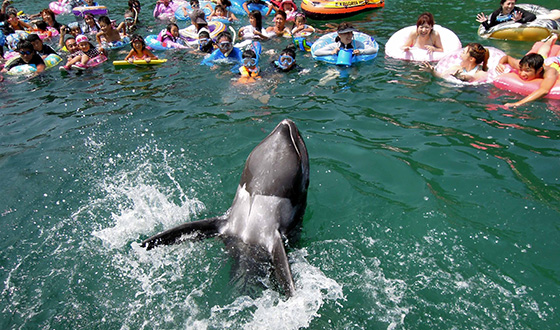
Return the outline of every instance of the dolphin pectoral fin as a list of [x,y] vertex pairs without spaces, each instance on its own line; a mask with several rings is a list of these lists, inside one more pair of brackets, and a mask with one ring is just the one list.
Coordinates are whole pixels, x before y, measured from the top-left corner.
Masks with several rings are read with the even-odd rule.
[[274,243],[272,253],[272,262],[274,269],[274,273],[277,280],[282,287],[285,294],[289,297],[295,295],[295,285],[293,280],[291,271],[285,249],[283,240],[282,239],[280,233],[277,233]]
[[141,243],[141,247],[146,247],[147,250],[150,250],[156,246],[161,245],[169,245],[177,243],[183,235],[195,235],[194,239],[202,239],[212,237],[218,235],[221,226],[227,220],[223,217],[217,217],[186,223],[170,229],[153,236],[145,240]]

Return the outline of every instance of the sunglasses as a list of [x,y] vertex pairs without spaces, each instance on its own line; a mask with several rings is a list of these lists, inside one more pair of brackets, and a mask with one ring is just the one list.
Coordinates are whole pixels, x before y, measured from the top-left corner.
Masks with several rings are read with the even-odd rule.
[[20,51],[18,52],[22,55],[31,55],[32,53],[32,51]]
[[244,58],[243,61],[243,65],[247,67],[252,67],[256,66],[256,59],[254,58]]

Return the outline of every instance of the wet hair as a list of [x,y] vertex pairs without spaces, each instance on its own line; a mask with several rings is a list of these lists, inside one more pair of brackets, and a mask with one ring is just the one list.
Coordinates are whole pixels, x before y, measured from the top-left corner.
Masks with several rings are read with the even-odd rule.
[[35,51],[33,46],[30,41],[24,40],[20,40],[17,45],[17,51],[19,51],[26,50],[34,52]]
[[218,10],[222,10],[222,12],[227,13],[227,11],[225,7],[221,5],[216,5],[214,9],[214,12],[217,12]]
[[226,8],[231,6],[232,4],[230,0],[221,0],[222,5],[226,7]]
[[33,33],[34,34],[29,34],[26,38],[27,41],[31,42],[39,40],[41,40],[39,36],[37,34]]
[[487,64],[489,57],[489,53],[488,49],[485,49],[481,44],[477,43],[470,43],[465,47],[467,47],[469,56],[475,58],[475,63],[477,64],[481,64],[482,62],[482,67],[483,71],[487,71],[488,69]]
[[42,10],[40,13],[41,17],[44,14],[46,14],[50,16],[53,20],[55,23],[56,21],[55,13],[52,10],[47,8],[47,9]]
[[297,22],[299,20],[303,20],[304,24],[307,21],[306,16],[304,14],[298,13],[295,17],[294,22]]
[[221,41],[219,40],[225,37],[227,38],[229,42],[232,42],[233,39],[231,33],[227,30],[224,31],[218,34],[218,36],[216,38],[217,41]]
[[179,29],[178,25],[175,23],[169,23],[166,28],[167,31],[171,33],[172,26],[173,27],[177,27],[177,29]]
[[100,27],[95,19],[94,15],[93,15],[89,13],[88,13],[84,15],[84,21],[86,17],[87,19],[88,17],[92,19],[94,23],[94,25],[99,31],[100,29]]
[[535,70],[536,72],[543,68],[544,60],[544,58],[539,54],[533,53],[525,55],[521,60],[520,59],[519,66],[520,68],[525,67],[531,68]]
[[[130,37],[130,42],[131,46],[136,41],[140,41],[142,44],[142,50],[146,49],[146,44],[142,36],[138,34],[133,34],[131,38]],[[135,48],[133,47],[132,47],[133,49]]]
[[139,10],[141,8],[141,4],[139,0],[129,0],[128,2],[128,6],[130,10],[132,10],[136,7],[138,7]]
[[103,23],[104,23],[108,26],[111,26],[111,21],[108,16],[103,15],[98,18],[98,22]]
[[257,57],[255,52],[251,49],[245,49],[247,50],[243,51],[242,56],[243,59],[248,58],[255,58]]
[[199,4],[199,0],[190,0],[189,4],[191,5],[191,8],[193,4]]
[[45,31],[46,31],[48,26],[46,22],[42,20],[38,21],[35,24],[38,30]]
[[202,46],[199,46],[199,50],[206,53],[212,53],[214,49],[214,41],[211,39],[210,34],[208,31],[204,30],[198,34],[198,38],[205,38],[209,39],[209,41],[206,45]]
[[274,17],[278,16],[282,16],[284,19],[285,20],[287,19],[287,15],[285,11],[281,10],[278,10],[274,16]]
[[354,29],[353,25],[347,22],[343,22],[337,26],[337,32],[340,31],[342,31],[348,29]]
[[256,19],[256,30],[260,32],[262,29],[262,13],[258,10],[253,10],[247,15],[250,17],[252,17]]
[[424,24],[428,24],[428,25],[433,27],[435,23],[434,18],[432,14],[428,12],[424,12],[426,13],[422,13],[418,18],[416,25],[418,27]]
[[280,55],[287,55],[291,56],[295,61],[296,57],[296,49],[294,45],[292,44],[290,45],[289,45],[280,52]]

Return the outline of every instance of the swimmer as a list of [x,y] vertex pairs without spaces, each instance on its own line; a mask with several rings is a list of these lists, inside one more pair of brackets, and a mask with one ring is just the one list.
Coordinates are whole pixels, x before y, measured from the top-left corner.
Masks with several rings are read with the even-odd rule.
[[159,19],[168,19],[172,17],[174,17],[175,8],[172,0],[158,0],[156,3],[153,14],[154,18]]
[[83,34],[82,30],[77,22],[73,22],[68,25],[68,27],[64,25],[61,29],[59,40],[59,48],[63,48],[65,45],[65,41],[67,33],[68,33],[75,38],[77,36],[81,34]]
[[478,43],[469,43],[464,49],[461,55],[461,60],[460,64],[451,67],[443,73],[437,73],[432,65],[427,62],[424,63],[424,67],[432,71],[433,74],[441,78],[452,76],[462,81],[470,82],[475,81],[481,81],[486,79],[488,75],[487,73],[488,69],[487,64],[489,56],[489,51],[480,44]]
[[50,46],[43,43],[43,42],[37,34],[29,34],[26,39],[33,45],[33,47],[37,54],[39,54],[44,60],[49,54],[54,54],[58,55]]
[[295,18],[295,27],[292,29],[291,33],[293,37],[299,37],[305,35],[310,34],[315,32],[315,28],[311,26],[306,24],[307,22],[306,18],[304,14],[297,14]]
[[438,32],[433,30],[434,24],[435,24],[433,15],[427,12],[420,15],[417,21],[416,25],[417,27],[416,31],[411,32],[405,43],[401,48],[405,51],[409,51],[410,49],[414,47],[427,50],[429,54],[433,52],[443,52],[443,48],[440,36]]
[[92,14],[88,13],[84,15],[84,23],[81,28],[82,28],[83,34],[96,34],[102,30]]
[[521,100],[517,102],[504,104],[507,107],[516,107],[538,99],[548,94],[557,81],[560,76],[560,56],[553,57],[544,59],[548,54],[552,46],[559,37],[555,34],[541,46],[537,53],[529,53],[519,60],[508,55],[501,58],[497,67],[496,71],[500,73],[504,73],[505,63],[518,71],[519,78],[524,81],[530,81],[539,78],[543,79],[538,89]]
[[295,18],[297,13],[297,7],[295,3],[291,0],[283,0],[280,5],[279,9],[285,12],[287,17],[286,20],[290,21],[294,21]]
[[227,13],[226,14],[227,10],[221,5],[216,5],[213,12],[208,16],[208,20],[228,20]]
[[333,55],[338,54],[341,49],[352,49],[352,55],[368,55],[372,54],[377,53],[377,48],[365,45],[361,42],[353,39],[353,32],[357,31],[352,25],[346,22],[342,22],[337,28],[337,32],[338,36],[336,37],[335,42],[324,46],[324,47],[316,50],[315,53],[316,56],[322,56]]
[[139,20],[138,19],[141,8],[141,4],[139,0],[129,0],[128,3],[129,10],[134,14],[134,22],[135,26],[137,24]]
[[131,35],[137,28],[135,24],[135,20],[133,12],[132,12],[128,10],[124,12],[124,21],[119,24],[117,28],[117,30],[123,37],[126,36]]
[[487,16],[483,13],[477,14],[476,21],[482,24],[486,30],[490,29],[492,27],[504,22],[513,21],[520,23],[527,23],[536,20],[536,15],[520,8],[515,6],[517,0],[500,0],[500,7],[489,16]]
[[[239,48],[233,46],[233,37],[229,31],[223,31],[218,35],[217,39],[217,43],[218,49],[213,52],[204,59],[201,63],[203,65],[213,66],[216,61],[228,60],[228,62],[238,65],[243,62],[242,53]],[[237,67],[233,67],[235,68],[231,71],[237,71]]]
[[268,39],[264,33],[266,32],[262,26],[262,13],[257,10],[253,10],[248,14],[250,24],[241,28],[239,31],[239,37],[243,39],[260,40],[264,40]]
[[194,26],[196,30],[196,33],[200,32],[203,29],[207,29],[208,25],[208,24],[205,18],[205,14],[203,10],[197,8],[193,10],[193,11],[190,15],[191,21]]
[[166,43],[167,47],[176,48],[189,48],[184,45],[179,33],[179,28],[177,24],[173,23],[169,23],[166,28],[159,33],[157,39],[159,41],[163,44]]
[[198,35],[198,49],[202,52],[210,54],[211,53],[215,50],[215,45],[208,31],[207,31],[202,30]]
[[131,38],[131,43],[132,49],[129,53],[124,60],[132,64],[136,60],[145,60],[149,64],[151,60],[155,60],[159,59],[151,51],[147,49],[144,39],[140,35],[134,34]]
[[286,20],[287,17],[285,12],[281,10],[279,10],[275,15],[273,20],[274,22],[274,26],[269,27],[264,31],[266,31],[266,35],[270,38],[275,36],[279,37],[286,36],[291,36],[290,30],[289,28],[285,26]]
[[68,70],[72,67],[75,67],[79,69],[85,69],[87,66],[87,62],[91,59],[100,55],[102,53],[94,47],[89,41],[85,35],[80,35],[75,38],[79,48],[79,51],[76,56],[68,60],[65,66],[61,67],[61,69]]
[[67,60],[67,61],[79,55],[79,48],[74,36],[70,36],[66,39],[65,44],[65,46],[68,51]]
[[[242,78],[260,78],[259,73],[260,73],[260,69],[258,65],[258,61],[257,54],[251,49],[246,49],[242,54],[242,65],[239,69]],[[249,81],[244,81],[247,82]]]
[[21,65],[35,65],[37,70],[36,69],[36,74],[40,73],[44,71],[46,67],[44,62],[42,58],[35,52],[33,45],[29,41],[25,40],[20,40],[17,45],[17,50],[20,56],[20,57],[6,65],[0,72],[7,72],[12,68]]
[[62,25],[56,19],[54,12],[50,9],[45,9],[40,12],[40,14],[44,22],[45,21],[46,22],[48,26],[53,28],[60,32]]
[[274,68],[276,72],[288,72],[294,70],[301,71],[301,68],[297,65],[296,60],[296,53],[294,45],[290,45],[281,51],[278,60],[271,62],[272,67]]
[[209,7],[212,11],[212,13],[208,16],[216,17],[212,15],[214,15],[216,10],[218,6],[221,6],[225,11],[225,15],[222,15],[226,17],[228,21],[238,21],[238,19],[229,9],[232,5],[231,1],[229,0],[218,0],[217,3],[216,7],[214,8],[208,4],[207,7]]
[[17,13],[15,10],[9,10],[7,14],[7,21],[9,25],[14,31],[21,30],[25,31],[26,30],[30,30],[32,29],[31,25],[27,23],[22,21],[18,18]]
[[107,16],[99,16],[99,24],[101,31],[96,34],[96,39],[98,44],[109,43],[120,41],[121,39],[119,32],[114,28],[110,20]]

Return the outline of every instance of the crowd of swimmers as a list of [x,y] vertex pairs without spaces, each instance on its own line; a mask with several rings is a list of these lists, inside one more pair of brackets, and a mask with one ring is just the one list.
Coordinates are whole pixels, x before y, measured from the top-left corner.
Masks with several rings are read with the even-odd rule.
[[[4,36],[21,29],[30,33],[26,38],[19,41],[14,48],[20,57],[5,64],[2,73],[20,64],[35,64],[38,73],[45,70],[44,57],[57,52],[38,37],[39,33],[58,32],[59,52],[67,52],[67,59],[62,68],[66,70],[85,67],[90,59],[106,52],[105,45],[120,41],[125,37],[129,37],[131,50],[124,60],[131,62],[142,60],[148,62],[159,59],[147,46],[143,37],[136,33],[141,7],[139,0],[130,0],[122,22],[111,21],[107,16],[95,17],[88,13],[78,21],[66,25],[60,24],[51,9],[44,9],[39,14],[26,16],[27,20],[22,19],[20,11],[11,6],[11,0],[3,0],[0,12],[0,26]],[[158,36],[158,40],[182,48],[190,48],[207,54],[200,64],[212,66],[217,62],[226,60],[236,64],[234,71],[244,78],[259,79],[261,47],[259,42],[278,37],[299,37],[315,32],[292,0],[275,1],[247,0],[242,5],[247,14],[249,24],[240,28],[238,34],[239,40],[247,40],[247,47],[243,50],[235,46],[234,34],[225,30],[212,39],[207,21],[215,18],[230,21],[240,21],[229,9],[231,5],[230,0],[218,0],[215,7],[210,7],[211,13],[207,16],[201,8],[198,0],[190,0],[190,13],[185,9],[185,15],[189,15],[198,37],[196,45],[185,43],[180,34],[178,25],[171,21]],[[543,79],[539,89],[517,102],[505,104],[508,106],[518,106],[537,99],[547,94],[558,80],[560,69],[560,56],[547,58],[549,51],[559,37],[552,34],[535,54],[529,54],[520,59],[506,56],[500,59],[496,71],[503,72],[506,64],[517,70],[521,80],[529,81],[538,78]],[[469,43],[464,49],[460,63],[437,76],[452,76],[467,81],[479,79],[486,74],[489,51],[479,43]],[[423,13],[418,18],[416,26],[401,47],[405,51],[415,48],[424,49],[428,52],[444,52],[440,35],[434,29],[435,22],[432,13]],[[351,49],[354,55],[370,54],[378,50],[370,48],[354,38],[355,28],[347,21],[336,26],[337,36],[334,42],[314,51],[316,56],[337,54],[340,49]],[[535,19],[534,15],[515,6],[517,0],[500,0],[500,7],[487,17],[483,12],[477,15],[476,20],[487,29],[506,21],[528,22]],[[271,62],[271,68],[276,71],[285,72],[302,69],[296,64],[296,48],[291,44],[281,51],[277,59]],[[157,0],[152,16],[158,19],[175,12],[176,7],[172,7],[173,0]],[[249,3],[259,3],[267,8],[265,13],[257,10],[249,11]],[[274,8],[273,25],[264,28],[263,17],[269,16]],[[75,5],[98,5],[91,0],[72,0]],[[560,10],[552,10],[549,19],[560,19]],[[427,69],[435,72],[430,63],[424,63]],[[98,46],[91,44],[90,37],[95,39]],[[4,56],[4,47],[0,47],[0,56]]]

